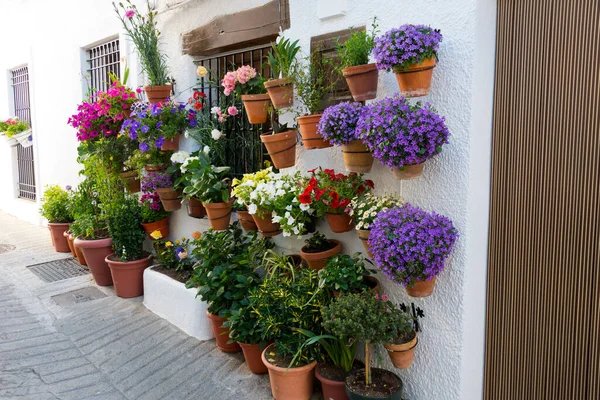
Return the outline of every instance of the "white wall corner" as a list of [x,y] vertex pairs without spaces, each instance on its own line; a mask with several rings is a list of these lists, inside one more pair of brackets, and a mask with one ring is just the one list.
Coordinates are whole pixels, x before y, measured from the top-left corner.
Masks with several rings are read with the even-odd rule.
[[348,0],[320,0],[317,4],[317,15],[320,20],[324,20],[332,18],[341,17],[345,15],[347,11],[348,7]]

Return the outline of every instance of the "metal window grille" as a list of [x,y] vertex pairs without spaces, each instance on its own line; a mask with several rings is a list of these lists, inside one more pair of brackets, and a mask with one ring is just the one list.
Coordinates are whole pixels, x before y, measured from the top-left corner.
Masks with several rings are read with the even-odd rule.
[[[16,146],[17,154],[18,186],[18,197],[29,200],[36,201],[36,195],[33,147],[29,147],[25,148],[19,144]],[[30,95],[29,90],[29,84],[28,67],[25,66],[11,71],[15,116],[21,120],[26,121],[31,125]]]
[[[246,173],[255,172],[263,167],[263,162],[269,157],[260,139],[260,134],[270,130],[270,124],[253,125],[248,122],[244,109],[240,102],[238,108],[241,112],[237,116],[228,118],[222,131],[226,134],[226,145],[225,154],[227,166],[231,167],[231,175],[236,178]],[[263,76],[267,78],[271,76],[270,66],[265,65],[265,58],[270,48],[270,44],[234,52],[221,54],[200,60],[195,64],[203,66],[211,72],[212,77],[223,77],[228,71],[232,71],[243,65],[249,65],[255,68]],[[220,89],[213,86],[206,80],[202,78],[202,83],[197,89],[203,91],[207,96],[208,103],[212,106],[223,104],[224,100],[220,98]]]
[[93,94],[98,91],[105,91],[109,88],[110,84],[109,72],[114,74],[118,77],[120,77],[120,51],[119,40],[117,39],[112,41],[93,47],[88,50],[88,59],[89,67],[88,71],[90,78],[90,94]]

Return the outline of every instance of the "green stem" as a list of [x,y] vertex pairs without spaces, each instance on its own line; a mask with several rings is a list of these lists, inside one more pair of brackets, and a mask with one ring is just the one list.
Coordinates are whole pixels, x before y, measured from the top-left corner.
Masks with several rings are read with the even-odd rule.
[[367,386],[371,384],[372,382],[371,372],[370,361],[371,356],[370,351],[370,347],[369,343],[365,343],[365,382]]

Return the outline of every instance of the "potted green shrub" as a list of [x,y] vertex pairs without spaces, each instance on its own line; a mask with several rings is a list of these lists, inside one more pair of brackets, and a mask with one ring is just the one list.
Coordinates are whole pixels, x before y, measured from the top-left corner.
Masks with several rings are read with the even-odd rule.
[[301,249],[301,256],[308,264],[310,268],[318,271],[324,268],[329,259],[342,251],[342,245],[338,240],[332,239],[327,239],[324,235],[319,232],[315,232],[311,237],[305,240],[305,245]]
[[114,253],[107,256],[105,260],[109,266],[113,279],[116,295],[125,298],[137,297],[143,295],[143,278],[144,270],[152,263],[152,255],[142,249],[145,238],[145,233],[141,225],[141,216],[140,207],[137,197],[128,194],[123,200],[119,199],[104,205],[107,217],[107,225],[113,244]]
[[144,87],[149,103],[157,103],[165,101],[171,94],[172,87],[167,76],[168,72],[166,56],[161,52],[159,47],[161,34],[157,27],[157,23],[156,18],[157,12],[152,10],[148,1],[147,4],[148,11],[146,15],[142,15],[134,4],[130,0],[126,0],[125,4],[119,3],[119,7],[113,2],[114,9],[124,28],[127,34],[134,44],[140,57],[141,69],[146,75],[150,85]]
[[52,244],[57,252],[70,252],[68,240],[63,234],[69,230],[69,226],[73,221],[73,214],[72,214],[70,190],[66,190],[56,185],[46,186],[42,200],[42,205],[40,209],[41,216],[48,220],[48,225],[51,235]]
[[[158,194],[159,193],[154,192],[150,193],[144,193],[140,198],[140,207],[141,225],[150,238],[155,240],[157,239],[166,238],[169,234],[169,219],[168,221],[169,213],[163,207]],[[158,234],[154,232],[160,232],[160,238]]]
[[392,333],[389,327],[389,312],[390,304],[377,298],[375,294],[368,292],[357,294],[348,294],[342,295],[323,308],[322,315],[324,329],[347,345],[361,341],[365,346],[365,368],[360,370],[353,370],[345,379],[346,392],[351,400],[358,399],[370,399],[375,398],[400,400],[403,384],[400,378],[392,372],[376,368],[371,368],[372,345],[391,342]]
[[296,65],[296,56],[301,47],[298,44],[299,40],[292,42],[288,39],[280,36],[277,41],[271,45],[272,47],[267,57],[267,62],[272,72],[274,78],[264,82],[264,87],[266,88],[275,109],[283,108],[292,106],[294,101],[293,86],[293,82],[290,78]]
[[[417,333],[414,328],[414,318],[408,313],[396,308],[389,303],[388,325],[391,341],[383,344],[393,364],[396,368],[405,369],[410,367],[414,361],[415,349],[418,343]],[[381,301],[387,301],[384,294]]]
[[345,42],[341,43],[338,42],[337,51],[341,66],[341,71],[347,83],[354,100],[358,102],[374,99],[377,95],[378,71],[376,63],[369,63],[369,57],[374,46],[374,42],[377,31],[376,17],[371,26],[371,32],[369,33],[365,30],[352,33]]
[[360,293],[365,290],[376,292],[380,290],[380,285],[378,279],[371,275],[374,271],[366,268],[364,261],[359,252],[352,255],[336,255],[327,261],[326,267],[319,271],[319,286],[331,292],[336,298],[342,293]]

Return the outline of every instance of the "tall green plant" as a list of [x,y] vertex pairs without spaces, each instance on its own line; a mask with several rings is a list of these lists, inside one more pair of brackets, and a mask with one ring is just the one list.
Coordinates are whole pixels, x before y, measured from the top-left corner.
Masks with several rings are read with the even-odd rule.
[[325,59],[320,56],[320,52],[316,50],[308,57],[304,59],[296,72],[292,74],[292,78],[298,97],[301,102],[301,107],[299,107],[299,115],[307,115],[316,114],[324,108],[323,101],[325,97],[333,92],[340,75],[335,74],[335,69],[329,60]]
[[143,244],[145,237],[145,233],[140,224],[141,220],[140,208],[137,196],[129,195],[122,200],[112,201],[103,205],[107,218],[108,229],[113,243],[113,249],[120,260],[124,262],[142,259],[144,255]]
[[[160,52],[159,46],[161,33],[157,28],[156,16],[158,12],[152,11],[148,0],[147,3],[148,11],[146,15],[142,15],[134,4],[130,0],[126,0],[126,6],[121,1],[117,6],[113,1],[113,6],[124,28],[136,47],[140,57],[142,70],[146,73],[151,85],[155,86],[166,85],[168,82],[166,56]],[[123,13],[122,15],[119,6]]]
[[67,223],[73,221],[72,204],[71,205],[72,196],[70,196],[70,191],[62,188],[57,185],[51,185],[46,188],[42,200],[42,205],[40,209],[40,214],[51,223]]
[[298,44],[299,40],[292,42],[288,38],[280,37],[279,41],[271,44],[271,49],[268,55],[266,56],[267,62],[271,69],[275,79],[282,78],[290,76],[296,62],[296,56],[300,49]]
[[367,34],[367,31],[358,31],[351,34],[345,42],[341,43],[338,37],[337,51],[340,60],[341,68],[363,65],[369,63],[369,57],[374,47],[374,40],[378,32],[377,18],[374,17],[371,27],[371,32]]

